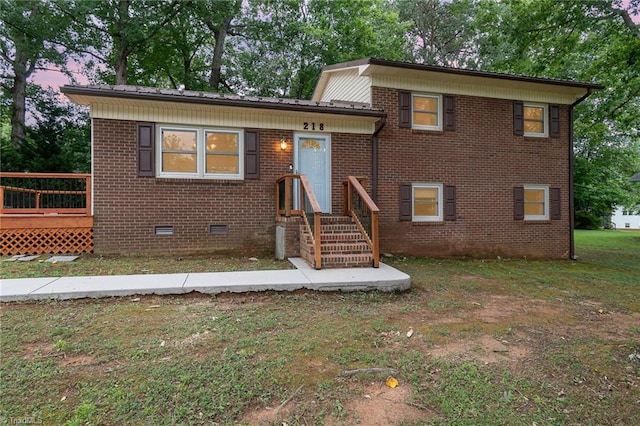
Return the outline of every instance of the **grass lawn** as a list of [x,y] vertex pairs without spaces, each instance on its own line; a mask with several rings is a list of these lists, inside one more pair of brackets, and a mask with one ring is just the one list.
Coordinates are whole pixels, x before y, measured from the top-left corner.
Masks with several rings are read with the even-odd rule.
[[[386,262],[412,275],[413,289],[403,293],[257,293],[238,295],[152,296],[70,301],[2,304],[1,337],[0,423],[84,424],[287,425],[640,425],[640,233],[613,231],[577,231],[576,244],[579,261],[476,260],[393,257]],[[151,266],[140,259],[102,259],[82,273],[81,262],[61,275],[108,273],[161,273],[170,263],[173,272],[208,269],[287,267],[274,261],[218,258],[159,259]],[[3,277],[47,275],[60,272],[60,265],[14,264],[1,264]],[[384,386],[389,374],[399,379],[398,388]],[[344,370],[390,368],[380,372],[365,370],[346,376]],[[124,270],[114,263],[131,263]]]

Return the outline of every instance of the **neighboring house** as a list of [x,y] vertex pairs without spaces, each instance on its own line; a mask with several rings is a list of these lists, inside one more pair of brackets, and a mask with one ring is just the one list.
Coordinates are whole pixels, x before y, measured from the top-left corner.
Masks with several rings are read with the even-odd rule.
[[[635,210],[625,208],[621,207],[617,207],[611,217],[611,223],[614,224],[616,229],[633,229],[637,230],[640,229],[640,205],[638,205]],[[640,171],[630,178],[629,181],[634,182],[640,182]]]
[[634,210],[632,210],[621,207],[617,207],[611,217],[611,223],[615,225],[615,229],[627,229],[640,230],[640,205]]
[[[187,91],[121,86],[66,86],[61,90],[74,102],[91,107],[95,252],[232,251],[273,252],[277,227],[283,221],[276,206],[276,180],[292,171],[306,175],[324,214],[343,215],[343,183],[350,175],[366,179],[367,190],[379,208],[380,251],[435,256],[494,256],[567,258],[573,255],[572,210],[572,108],[600,85],[412,64],[371,59],[324,67],[311,101],[246,97]],[[288,240],[299,234],[286,231]]]

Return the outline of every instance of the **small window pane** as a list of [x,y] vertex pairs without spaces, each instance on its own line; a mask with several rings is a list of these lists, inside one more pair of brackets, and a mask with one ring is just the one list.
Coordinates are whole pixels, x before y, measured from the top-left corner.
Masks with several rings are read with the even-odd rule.
[[540,216],[544,215],[544,204],[540,203],[525,203],[525,215],[536,215]]
[[437,202],[438,191],[437,188],[415,188],[414,197],[416,201],[426,201]]
[[530,133],[543,133],[544,131],[544,124],[541,122],[524,121],[524,128],[525,132]]
[[438,99],[431,97],[419,97],[417,96],[413,98],[413,106],[414,110],[419,111],[433,111],[433,112],[437,111],[438,103]]
[[416,125],[437,126],[437,113],[415,112],[413,116],[413,123]]
[[166,153],[162,153],[162,172],[177,172],[196,173],[197,169],[196,154],[188,154]]
[[529,119],[530,120],[535,120],[540,121],[544,119],[544,108],[542,107],[537,107],[525,106],[524,109],[524,116],[525,120]]
[[525,192],[525,202],[544,202],[544,197],[545,191],[542,189],[526,189]]
[[414,216],[438,216],[438,189],[435,188],[414,187]]
[[238,135],[235,133],[218,133],[206,132],[207,144],[207,152],[228,152],[238,153]]
[[206,173],[217,174],[239,174],[239,163],[237,155],[207,155],[206,160]]
[[162,151],[183,151],[196,152],[196,131],[165,130],[164,130],[162,132]]
[[438,214],[437,208],[437,204],[431,203],[421,203],[417,201],[414,205],[414,216],[437,216]]

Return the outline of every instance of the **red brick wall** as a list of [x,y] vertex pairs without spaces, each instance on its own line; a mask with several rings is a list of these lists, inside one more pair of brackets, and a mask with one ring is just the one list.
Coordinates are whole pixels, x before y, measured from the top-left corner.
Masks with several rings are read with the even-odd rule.
[[[512,101],[456,95],[457,131],[435,132],[398,128],[398,105],[397,90],[373,87],[373,106],[384,108],[388,114],[388,121],[379,138],[379,165],[378,204],[381,210],[381,251],[436,256],[452,255],[565,258],[569,255],[570,242],[568,192],[568,106],[561,106],[561,138],[533,138],[513,135]],[[437,223],[399,222],[399,185],[419,182],[455,185],[457,192],[457,220]],[[513,216],[513,187],[524,184],[538,184],[561,188],[562,204],[562,220],[539,222],[514,221]]]
[[[257,180],[226,181],[195,179],[138,178],[136,168],[136,123],[132,121],[93,119],[94,207],[95,253],[202,252],[229,251],[248,255],[273,253],[275,241],[275,182],[277,178],[289,172],[288,165],[293,162],[292,145],[282,152],[279,141],[283,136],[292,141],[293,131],[260,130],[260,166],[261,178]],[[340,212],[342,204],[341,183],[349,174],[369,175],[371,160],[371,135],[332,134],[332,200],[334,212]],[[174,236],[156,236],[154,230],[156,225],[174,225]],[[228,235],[209,235],[210,224],[228,225]]]

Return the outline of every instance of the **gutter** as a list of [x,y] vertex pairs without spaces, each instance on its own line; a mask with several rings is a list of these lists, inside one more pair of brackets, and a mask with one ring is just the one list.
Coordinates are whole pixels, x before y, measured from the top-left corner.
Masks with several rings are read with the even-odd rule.
[[378,135],[385,126],[387,121],[387,117],[385,114],[381,119],[376,126],[376,128],[372,136],[372,197],[373,201],[377,204],[378,181]]
[[590,96],[592,92],[592,88],[587,88],[587,92],[581,97],[571,104],[569,106],[569,145],[568,143],[569,155],[569,215],[570,223],[569,227],[570,237],[570,259],[574,260],[578,259],[575,253],[575,242],[574,233],[575,225],[574,208],[575,210],[574,201],[574,132],[573,124],[574,120],[574,107]]

